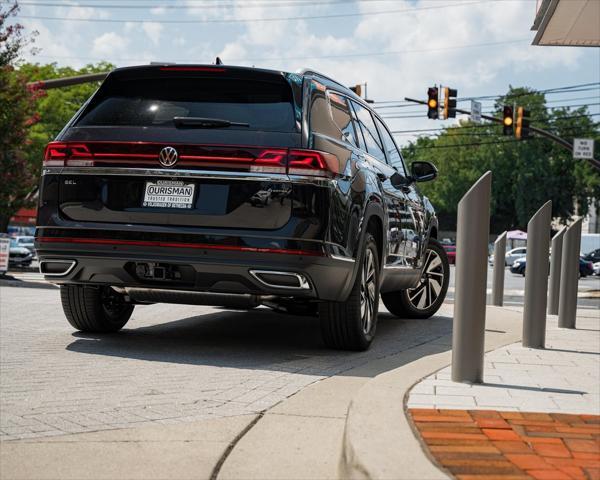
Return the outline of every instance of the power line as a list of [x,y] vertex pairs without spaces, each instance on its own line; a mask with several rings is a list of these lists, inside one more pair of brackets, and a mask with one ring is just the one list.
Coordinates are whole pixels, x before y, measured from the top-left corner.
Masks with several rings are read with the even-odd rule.
[[[600,115],[600,112],[596,113],[592,113],[577,115],[562,117],[558,117],[553,120],[562,120],[579,118],[596,116]],[[394,116],[383,116],[383,118],[387,120],[392,119],[400,119],[421,118],[425,118],[423,114],[419,115],[412,115],[400,116],[402,115]],[[531,118],[531,121],[538,121],[545,120],[547,119],[535,118]],[[489,112],[492,113],[498,113],[496,112]],[[500,119],[500,117],[497,118]]]
[[[231,3],[175,4],[164,4],[135,5],[113,4],[85,3],[66,3],[26,1],[20,1],[18,5],[27,6],[54,7],[83,7],[103,9],[141,9],[146,10],[150,8],[158,8],[166,10],[191,9],[238,8],[257,8],[265,6],[272,7],[280,7],[299,6],[303,7],[316,5],[321,6],[334,5],[342,3],[390,2],[396,0],[339,0],[317,1],[313,0],[298,2],[286,0],[288,1],[255,2],[237,3]],[[87,3],[94,0],[86,0]]]
[[[541,90],[536,90],[518,95],[527,95],[543,93],[545,94],[568,93],[595,90],[600,91],[600,82],[593,82],[567,86],[550,88]],[[458,101],[465,101],[487,99],[493,100],[507,96],[503,93],[501,94],[479,96],[463,97],[458,99]],[[377,105],[395,103],[413,103],[402,100],[388,100],[386,101],[378,101],[374,103]],[[516,98],[517,94],[508,98]],[[591,87],[589,88],[580,88],[581,87]]]
[[[490,46],[525,42],[526,40],[515,40],[511,41],[495,42],[453,46],[428,49],[421,49],[397,51],[390,51],[368,52],[352,54],[335,54],[320,56],[273,57],[237,59],[228,59],[228,61],[235,62],[244,62],[279,61],[301,60],[314,59],[349,58],[404,54],[423,53],[470,48],[477,48]],[[72,56],[43,55],[35,55],[41,58],[57,58],[104,61],[107,59],[98,57]],[[113,61],[137,62],[140,59],[128,58],[112,58]],[[190,62],[183,59],[170,59],[168,60],[184,63],[197,63],[194,61]]]
[[[402,134],[406,133],[409,134],[419,132],[438,132],[443,133],[448,132],[452,132],[456,130],[466,130],[470,131],[482,129],[487,129],[502,126],[494,123],[486,123],[488,124],[474,125],[462,125],[443,127],[420,129],[398,130],[392,130],[391,134]],[[569,127],[564,127],[558,128],[562,131],[567,130],[577,130],[586,128],[581,126],[571,126]],[[596,122],[588,126],[592,128],[600,125],[600,123]],[[550,127],[555,129],[558,127]]]
[[[600,96],[588,96],[584,97],[579,97],[558,99],[550,100],[546,100],[545,103],[547,104],[551,103],[566,102],[582,100],[600,99]],[[414,103],[410,102],[405,103],[407,104],[401,105],[385,105],[374,108],[377,110],[387,109],[394,108],[398,108],[415,107]],[[573,105],[569,105],[565,104],[565,106],[575,106]],[[589,105],[587,104],[580,104],[583,105]],[[412,113],[411,111],[406,113]]]
[[[396,114],[396,112],[386,112],[382,114],[382,118],[416,118],[411,114],[422,114],[417,116],[422,116],[423,109],[407,112],[403,112]],[[576,104],[568,105],[568,104],[550,107],[545,107],[546,110],[558,110],[567,108],[573,108],[590,107],[600,105],[600,102],[594,103]],[[481,113],[488,114],[492,114],[499,113],[498,110],[486,110]]]
[[32,15],[18,15],[19,18],[28,19],[54,20],[65,21],[88,22],[111,23],[140,23],[149,22],[165,24],[205,24],[214,23],[218,24],[225,23],[271,22],[276,21],[324,19],[345,18],[402,13],[408,13],[418,11],[445,9],[443,8],[468,6],[485,3],[483,0],[479,0],[471,2],[459,3],[418,7],[407,9],[386,10],[374,12],[344,13],[307,16],[254,18],[244,19],[209,19],[185,20],[141,19],[124,20],[126,19],[86,18],[56,17]]
[[[464,147],[486,145],[498,144],[519,143],[524,141],[522,140],[506,140],[502,141],[498,140],[497,141],[483,142],[479,142],[467,143],[452,145],[440,145],[420,146],[416,146],[417,149],[425,149],[446,148],[459,148]],[[540,139],[539,137],[532,137],[531,140]]]

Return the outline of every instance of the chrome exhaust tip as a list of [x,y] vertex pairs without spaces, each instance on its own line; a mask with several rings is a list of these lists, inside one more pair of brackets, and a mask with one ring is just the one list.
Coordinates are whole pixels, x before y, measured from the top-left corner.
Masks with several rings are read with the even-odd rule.
[[264,285],[271,288],[278,288],[292,290],[307,290],[311,288],[308,280],[304,275],[292,272],[273,271],[261,270],[249,270],[249,273],[257,280]]
[[58,277],[65,276],[69,274],[77,264],[76,260],[57,260],[45,259],[39,261],[39,272],[45,276]]

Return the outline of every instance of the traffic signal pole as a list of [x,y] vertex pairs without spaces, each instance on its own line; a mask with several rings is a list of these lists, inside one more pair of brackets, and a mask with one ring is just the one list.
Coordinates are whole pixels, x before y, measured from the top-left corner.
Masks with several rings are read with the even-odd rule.
[[[566,140],[552,133],[540,128],[532,126],[529,126],[530,131],[547,138],[564,147],[571,152],[573,152],[573,145]],[[488,115],[482,114],[481,118],[492,121],[493,122],[502,124],[503,120],[499,118]],[[595,159],[588,159],[592,166],[599,170],[600,170],[600,160],[593,158]],[[405,101],[411,102],[424,105],[427,105],[427,102],[420,100],[404,97]],[[456,112],[469,115],[472,113],[469,110],[459,109],[457,107]]]

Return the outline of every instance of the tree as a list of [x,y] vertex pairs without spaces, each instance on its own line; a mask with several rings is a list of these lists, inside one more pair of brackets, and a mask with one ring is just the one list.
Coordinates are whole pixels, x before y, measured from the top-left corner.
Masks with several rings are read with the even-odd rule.
[[18,12],[18,5],[15,3],[11,5],[0,4],[0,179],[0,232],[6,232],[10,217],[25,204],[36,178],[22,151],[22,146],[27,144],[28,129],[39,120],[34,109],[36,99],[40,93],[27,87],[26,78],[15,69],[20,54],[33,41],[32,37],[26,38],[23,34],[23,27],[18,24],[10,24],[9,19]]
[[46,91],[26,84],[41,80],[108,71],[115,67],[107,63],[103,62],[78,69],[67,67],[59,67],[55,64],[44,65],[34,64],[18,64],[18,57],[30,40],[23,38],[21,25],[4,25],[9,16],[17,13],[18,7],[14,4],[10,9],[0,15],[0,60],[8,63],[0,67],[0,175],[3,181],[0,185],[0,231],[5,232],[11,217],[21,208],[29,206],[35,201],[32,194],[35,190],[41,173],[43,152],[48,142],[54,139],[70,119],[99,86],[99,81]]
[[[38,179],[41,171],[43,152],[47,143],[55,139],[58,134],[77,111],[91,96],[99,86],[100,82],[91,82],[47,91],[43,97],[38,98],[36,105],[38,120],[28,131],[28,142],[23,151],[25,156],[35,175]],[[70,67],[58,67],[55,63],[46,65],[32,64],[24,64],[19,67],[19,73],[25,76],[29,82],[87,74],[103,72],[112,70],[114,66],[108,63],[101,62],[95,65],[88,65],[80,69],[74,69]]]
[[[528,221],[538,208],[550,198],[553,202],[553,215],[565,223],[574,213],[585,214],[591,201],[600,201],[600,175],[588,162],[574,161],[569,151],[545,138],[535,136],[530,139],[519,141],[502,136],[502,126],[498,124],[475,125],[465,121],[461,126],[448,128],[436,138],[420,138],[402,150],[407,161],[422,160],[432,161],[439,168],[439,178],[434,182],[423,184],[422,191],[430,198],[438,213],[441,230],[456,230],[457,203],[471,185],[487,170],[492,170],[491,231],[497,233],[514,228],[525,228]],[[511,88],[505,96],[499,99],[495,106],[496,116],[500,117],[503,105],[516,103],[530,111],[532,125],[549,130],[570,141],[575,136],[591,137],[600,140],[598,125],[593,123],[585,107],[577,109],[547,109],[544,95],[526,88]]]

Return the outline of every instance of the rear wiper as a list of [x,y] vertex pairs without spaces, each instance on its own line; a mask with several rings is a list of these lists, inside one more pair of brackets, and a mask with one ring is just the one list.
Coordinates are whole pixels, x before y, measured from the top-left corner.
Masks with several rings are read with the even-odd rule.
[[249,123],[235,122],[223,119],[196,117],[174,117],[173,121],[176,127],[212,128],[224,128],[232,126],[249,127]]

